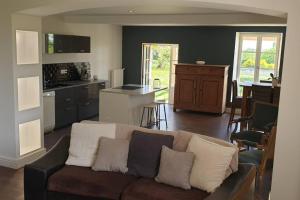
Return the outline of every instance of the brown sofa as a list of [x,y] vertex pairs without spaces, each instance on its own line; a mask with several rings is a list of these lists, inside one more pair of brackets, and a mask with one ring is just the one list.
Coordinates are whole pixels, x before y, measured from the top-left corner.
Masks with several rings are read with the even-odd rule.
[[89,168],[65,165],[65,162],[68,157],[68,151],[70,143],[70,136],[64,136],[44,157],[29,165],[25,166],[24,171],[24,180],[25,200],[99,200],[103,199],[118,200],[174,200],[226,200],[245,199],[244,196],[248,193],[255,178],[256,171],[254,166],[246,164],[240,165],[237,172],[232,173],[214,193],[208,193],[198,189],[185,190],[156,182],[152,179],[141,178],[114,172],[95,172]]

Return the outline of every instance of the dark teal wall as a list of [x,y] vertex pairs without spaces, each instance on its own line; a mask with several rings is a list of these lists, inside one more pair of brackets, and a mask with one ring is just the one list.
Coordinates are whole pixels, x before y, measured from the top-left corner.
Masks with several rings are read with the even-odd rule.
[[[232,69],[234,56],[236,33],[239,32],[280,32],[284,34],[284,42],[285,40],[286,27],[232,27],[228,26],[224,27],[186,27],[150,26],[123,26],[123,45],[122,66],[126,68],[124,76],[124,83],[132,83],[141,84],[141,72],[142,50],[142,43],[160,43],[179,44],[179,63],[195,63],[196,59],[200,57],[204,59],[207,64],[227,64],[231,66],[229,72],[229,81],[232,80]],[[228,97],[230,96],[230,92],[228,92]]]

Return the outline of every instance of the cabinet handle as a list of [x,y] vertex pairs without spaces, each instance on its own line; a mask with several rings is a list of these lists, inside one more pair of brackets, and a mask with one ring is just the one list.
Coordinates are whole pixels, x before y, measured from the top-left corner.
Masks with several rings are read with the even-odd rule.
[[58,50],[57,52],[62,53],[63,51],[62,50]]
[[85,52],[85,50],[80,50],[80,52]]
[[71,100],[71,98],[67,98],[66,97],[65,102],[70,102]]
[[86,86],[82,89],[89,89],[89,86]]
[[72,110],[72,108],[68,107],[63,110],[68,111]]
[[86,102],[85,105],[86,106],[90,105],[90,102]]

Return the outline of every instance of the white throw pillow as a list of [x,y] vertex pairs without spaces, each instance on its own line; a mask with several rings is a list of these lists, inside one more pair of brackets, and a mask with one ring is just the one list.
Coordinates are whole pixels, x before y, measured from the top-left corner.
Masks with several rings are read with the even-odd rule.
[[203,139],[197,135],[193,135],[187,148],[187,152],[193,152],[195,155],[195,159],[190,178],[190,183],[193,187],[210,192],[214,192],[216,188],[220,186],[226,177],[226,171],[229,166],[233,156],[236,150],[234,147],[226,147]]
[[105,137],[114,139],[116,136],[116,124],[92,124],[76,123],[72,124],[71,138],[69,152],[69,156],[66,162],[66,165],[72,165],[86,167],[91,167],[94,161],[96,154],[100,138]]

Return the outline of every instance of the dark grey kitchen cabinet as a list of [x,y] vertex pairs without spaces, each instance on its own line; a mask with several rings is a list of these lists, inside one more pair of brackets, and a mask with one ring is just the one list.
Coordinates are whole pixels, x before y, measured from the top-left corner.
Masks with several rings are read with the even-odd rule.
[[87,119],[99,115],[99,90],[104,89],[106,83],[102,82],[100,83],[96,83],[68,88],[63,88],[56,91],[56,98],[55,96],[56,101],[55,105],[56,117],[56,128],[61,128],[76,122]]
[[49,33],[45,35],[46,41],[46,43],[45,48],[46,46],[46,51],[48,54],[61,53],[90,53],[91,44],[91,40],[89,36],[79,36],[69,35],[55,34]]
[[89,85],[81,86],[76,88],[77,92],[75,93],[79,96],[77,96],[78,108],[78,121],[83,120],[97,115],[99,111],[99,90],[101,89],[99,84],[91,84]]
[[75,88],[66,88],[64,89],[58,90],[56,91],[55,100],[55,126],[56,128],[60,128],[68,125],[76,121],[77,121],[77,104],[75,96]]

